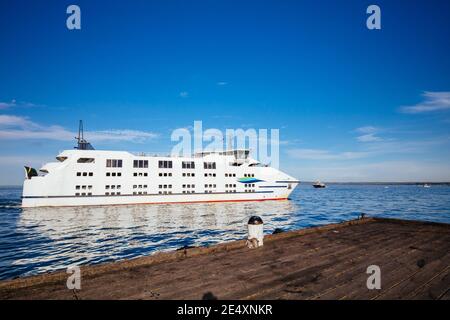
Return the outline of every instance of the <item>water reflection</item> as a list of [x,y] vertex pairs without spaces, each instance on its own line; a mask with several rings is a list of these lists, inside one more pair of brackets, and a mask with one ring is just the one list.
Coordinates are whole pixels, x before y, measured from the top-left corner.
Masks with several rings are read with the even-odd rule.
[[[34,265],[34,271],[40,272],[62,268],[74,263],[96,263],[140,256],[157,251],[170,250],[186,245],[206,245],[243,238],[246,234],[246,223],[250,215],[260,215],[264,220],[266,233],[270,233],[276,228],[289,228],[293,223],[292,219],[297,205],[291,201],[271,201],[264,202],[215,203],[195,204],[140,205],[128,206],[100,207],[42,208],[24,209],[17,223],[17,231],[32,232],[45,239],[42,244],[34,242],[34,248],[22,249],[25,257],[14,259],[12,265],[16,267]],[[36,253],[39,245],[44,245],[45,256]]]
[[0,279],[32,274],[63,268],[74,263],[97,263],[152,254],[157,251],[171,250],[187,245],[207,245],[242,238],[246,235],[246,221],[252,215],[259,215],[264,219],[266,234],[277,228],[288,230],[354,219],[362,213],[372,216],[380,216],[406,219],[425,220],[450,223],[450,186],[434,186],[428,188],[412,185],[390,185],[388,189],[381,185],[330,185],[325,189],[315,189],[305,183],[294,190],[289,201],[157,205],[63,208],[41,208],[21,210],[20,205],[21,188],[0,188]]

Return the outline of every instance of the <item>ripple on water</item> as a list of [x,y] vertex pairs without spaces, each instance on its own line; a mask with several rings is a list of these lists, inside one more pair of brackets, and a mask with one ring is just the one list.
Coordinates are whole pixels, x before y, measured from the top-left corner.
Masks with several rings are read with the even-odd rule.
[[325,189],[315,189],[308,185],[302,185],[293,192],[289,201],[193,204],[187,205],[160,205],[82,208],[42,208],[21,210],[20,205],[21,188],[0,188],[0,278],[4,279],[62,269],[74,264],[94,264],[147,255],[160,251],[172,250],[185,246],[203,246],[243,238],[246,234],[246,224],[250,215],[259,215],[264,219],[266,233],[271,233],[276,228],[290,230],[354,219],[362,213],[366,215],[443,222],[450,223],[450,186],[435,186],[426,189],[419,186],[403,186],[345,185],[331,185]]

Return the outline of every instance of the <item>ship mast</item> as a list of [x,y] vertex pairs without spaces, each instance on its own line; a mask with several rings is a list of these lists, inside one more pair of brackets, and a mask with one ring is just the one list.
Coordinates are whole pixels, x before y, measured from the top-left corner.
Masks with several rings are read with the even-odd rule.
[[75,148],[75,149],[82,150],[94,150],[94,149],[90,143],[84,139],[84,134],[83,121],[79,119],[79,123],[78,136],[74,138],[77,140],[77,145]]

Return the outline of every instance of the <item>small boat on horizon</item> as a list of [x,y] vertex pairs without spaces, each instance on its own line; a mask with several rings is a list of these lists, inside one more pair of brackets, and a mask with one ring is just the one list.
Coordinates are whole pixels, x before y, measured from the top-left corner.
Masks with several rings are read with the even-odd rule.
[[425,188],[429,188],[432,186],[429,184],[424,184],[423,187]]
[[316,188],[326,188],[326,185],[323,183],[319,181],[317,181],[313,183],[313,187]]

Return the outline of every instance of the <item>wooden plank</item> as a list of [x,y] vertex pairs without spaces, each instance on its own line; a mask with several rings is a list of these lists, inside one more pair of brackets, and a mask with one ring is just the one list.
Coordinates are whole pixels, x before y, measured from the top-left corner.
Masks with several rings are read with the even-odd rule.
[[[82,268],[82,290],[74,292],[66,289],[67,274],[62,272],[11,281],[0,282],[0,299],[46,299],[50,298],[71,299],[200,299],[209,291],[219,298],[247,299],[262,298],[302,299],[306,298],[385,299],[414,298],[449,299],[449,263],[450,225],[381,219],[367,219],[291,232],[265,237],[265,246],[255,250],[246,249],[244,241],[237,241],[210,247],[173,252],[121,262]],[[365,272],[368,265],[378,263],[382,269],[382,291],[366,289],[365,284],[368,276]],[[416,267],[419,259],[425,259],[426,263],[422,268]]]
[[339,257],[331,268],[325,269],[313,277],[313,281],[306,282],[300,279],[291,283],[286,283],[284,290],[275,298],[288,299],[307,299],[324,294],[326,290],[341,285],[353,276],[360,273],[362,269],[367,268],[367,260],[373,257],[384,255],[388,259],[397,256],[403,250],[403,246],[407,246],[411,244],[413,239],[403,237],[399,235],[385,239],[387,235],[383,235],[383,238],[379,241],[383,243],[383,246],[377,246],[377,239],[369,241],[375,245],[362,251],[358,249],[350,255]]
[[[379,293],[389,289],[407,278],[416,272],[418,268],[416,264],[419,259],[433,260],[435,258],[445,254],[445,251],[439,243],[443,241],[437,236],[434,240],[426,243],[422,243],[420,249],[422,250],[405,248],[403,252],[396,257],[389,259],[382,257],[374,257],[366,261],[365,265],[361,267],[359,271],[356,275],[351,277],[342,285],[335,290],[319,297],[322,299],[370,299],[376,297]],[[366,286],[366,281],[368,276],[365,272],[368,265],[377,265],[381,267],[382,290],[369,290]]]

